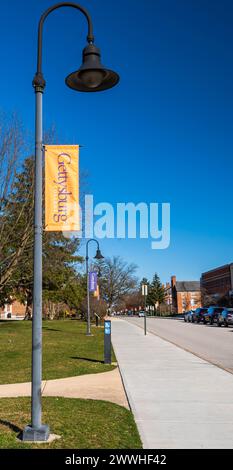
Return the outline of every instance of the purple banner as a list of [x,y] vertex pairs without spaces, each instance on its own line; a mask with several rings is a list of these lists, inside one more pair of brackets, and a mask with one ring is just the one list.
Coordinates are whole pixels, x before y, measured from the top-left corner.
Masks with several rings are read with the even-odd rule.
[[97,273],[95,272],[89,272],[89,292],[93,292],[96,291],[97,287]]

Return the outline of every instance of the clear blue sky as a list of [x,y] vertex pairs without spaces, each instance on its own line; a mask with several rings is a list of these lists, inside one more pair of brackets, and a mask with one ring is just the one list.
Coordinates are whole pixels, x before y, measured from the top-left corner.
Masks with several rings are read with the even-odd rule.
[[[45,128],[55,122],[60,139],[65,143],[78,143],[83,145],[81,153],[81,167],[89,171],[89,187],[97,202],[171,202],[171,244],[169,250],[151,251],[149,240],[106,240],[101,243],[105,255],[117,254],[139,266],[137,275],[151,277],[156,270],[164,282],[173,274],[179,279],[199,279],[201,272],[233,260],[232,236],[233,232],[232,204],[233,198],[233,5],[231,0],[117,0],[83,0],[82,4],[89,9],[93,19],[96,44],[101,47],[103,63],[119,72],[121,79],[120,85],[108,92],[94,94],[76,93],[64,86],[64,76],[79,67],[86,36],[86,20],[73,9],[62,9],[54,13],[47,21],[45,29],[44,72],[47,83],[44,102]],[[1,109],[8,111],[17,110],[27,128],[34,130],[34,95],[31,85],[36,65],[36,33],[38,20],[44,9],[54,3],[50,0],[1,0],[0,56],[1,64]]]

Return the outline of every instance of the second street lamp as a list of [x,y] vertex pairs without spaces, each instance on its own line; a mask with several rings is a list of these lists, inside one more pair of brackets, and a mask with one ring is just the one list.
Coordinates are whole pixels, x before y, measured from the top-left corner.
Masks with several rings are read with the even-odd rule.
[[148,285],[146,284],[142,284],[142,294],[144,297],[144,333],[146,336],[147,332],[147,327],[146,322],[147,316],[146,307],[147,301],[148,289]]
[[91,327],[90,308],[90,304],[89,285],[89,260],[88,251],[89,243],[91,242],[95,242],[97,245],[97,249],[96,254],[94,258],[95,259],[99,260],[104,258],[104,257],[101,252],[99,246],[99,242],[95,239],[89,239],[86,244],[86,267],[87,287],[87,330],[86,334],[87,336],[91,336]]
[[93,28],[90,16],[86,9],[78,4],[71,2],[63,2],[54,5],[46,10],[40,18],[38,32],[37,71],[33,80],[33,86],[35,90],[36,100],[35,166],[34,211],[34,246],[33,269],[33,307],[32,330],[32,394],[31,417],[31,424],[24,429],[22,438],[26,441],[46,441],[49,436],[49,427],[41,423],[41,394],[42,372],[42,234],[43,230],[42,219],[42,180],[43,158],[42,103],[43,94],[46,84],[42,70],[42,49],[43,29],[44,23],[49,14],[62,7],[71,7],[79,11],[86,17],[88,25],[87,45],[83,52],[83,63],[79,70],[68,76],[65,83],[71,88],[78,91],[91,92],[105,90],[112,87],[118,83],[119,77],[117,73],[103,67],[100,60],[100,51],[94,44]]

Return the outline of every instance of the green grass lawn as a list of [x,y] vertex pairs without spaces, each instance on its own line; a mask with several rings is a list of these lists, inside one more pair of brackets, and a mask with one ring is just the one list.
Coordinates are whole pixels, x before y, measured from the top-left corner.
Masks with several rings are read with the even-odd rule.
[[[50,379],[61,378],[86,374],[103,372],[112,370],[114,366],[103,364],[103,347],[104,335],[103,328],[92,327],[93,336],[86,337],[86,323],[78,320],[43,321],[43,379]],[[31,337],[32,321],[5,321],[0,323],[0,355],[1,359],[0,376],[0,384],[26,382],[31,380]],[[111,361],[115,361],[114,354]]]
[[50,425],[51,432],[61,436],[61,439],[55,441],[50,444],[34,444],[24,443],[17,439],[17,436],[30,421],[30,398],[4,398],[0,399],[0,448],[66,448],[85,449],[106,448],[131,449],[142,448],[141,442],[132,413],[128,410],[118,405],[103,401],[62,398],[52,398],[43,398],[43,422]]

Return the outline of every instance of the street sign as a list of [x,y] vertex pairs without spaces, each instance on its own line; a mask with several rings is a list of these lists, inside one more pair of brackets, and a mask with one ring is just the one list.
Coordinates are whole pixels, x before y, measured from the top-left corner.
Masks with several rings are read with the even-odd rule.
[[146,284],[142,284],[142,294],[143,296],[147,296],[148,294],[148,285]]
[[111,364],[111,321],[109,320],[105,320],[104,325],[104,363],[107,364]]
[[110,335],[111,333],[111,321],[106,320],[105,323],[104,328],[105,326],[104,331],[105,329],[104,333],[107,335]]

